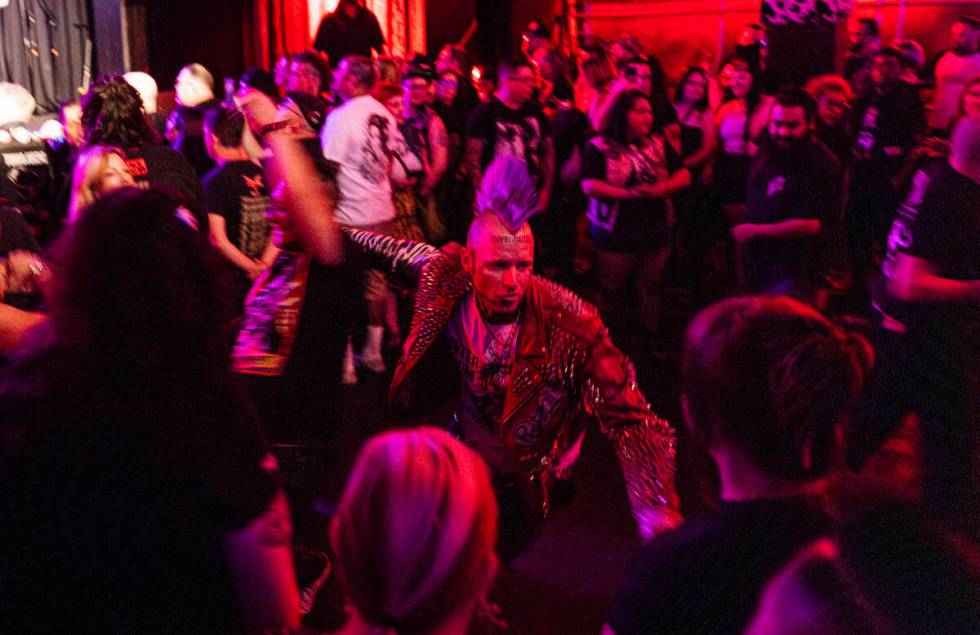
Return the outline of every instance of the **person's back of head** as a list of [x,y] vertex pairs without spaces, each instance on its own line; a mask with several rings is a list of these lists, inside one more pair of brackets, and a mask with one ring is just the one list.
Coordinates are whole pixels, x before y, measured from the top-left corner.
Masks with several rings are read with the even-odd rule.
[[95,82],[82,99],[82,124],[85,134],[85,145],[99,144],[115,146],[126,149],[134,147],[138,148],[156,142],[158,138],[144,116],[142,99],[137,91],[121,77],[114,77]]
[[748,460],[757,472],[779,480],[802,483],[818,479],[829,471],[837,447],[840,428],[861,389],[867,372],[873,362],[873,351],[865,339],[844,333],[814,309],[789,298],[750,296],[721,301],[699,312],[686,331],[682,361],[682,391],[685,416],[695,438],[717,457],[716,450],[733,451]]
[[244,116],[237,108],[220,107],[209,110],[204,117],[204,140],[209,156],[217,161],[223,150],[240,150],[242,146],[242,139],[245,123]]
[[463,632],[478,598],[488,590],[496,569],[495,545],[497,529],[497,506],[486,465],[475,453],[440,429],[424,427],[386,432],[371,439],[360,452],[331,527],[330,535],[338,572],[356,612],[355,617],[375,628],[387,628],[399,633],[429,633],[455,619]]
[[345,100],[355,96],[364,95],[369,93],[378,79],[376,67],[370,58],[360,55],[348,55],[342,59],[334,76],[334,85],[336,93]]
[[127,72],[123,76],[126,82],[135,88],[141,97],[145,113],[152,114],[157,112],[158,87],[156,81],[149,74],[142,72]]

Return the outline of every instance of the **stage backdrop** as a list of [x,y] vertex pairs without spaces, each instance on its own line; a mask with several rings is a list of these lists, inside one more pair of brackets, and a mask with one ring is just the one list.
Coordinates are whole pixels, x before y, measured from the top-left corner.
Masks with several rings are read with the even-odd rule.
[[0,81],[20,84],[31,92],[41,109],[50,111],[56,109],[59,103],[79,96],[82,88],[87,86],[92,51],[90,42],[88,13],[85,0],[12,0],[0,12]]

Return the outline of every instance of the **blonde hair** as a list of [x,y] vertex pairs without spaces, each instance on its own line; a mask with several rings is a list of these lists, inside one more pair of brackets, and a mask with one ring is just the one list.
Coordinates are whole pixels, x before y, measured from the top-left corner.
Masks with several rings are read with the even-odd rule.
[[108,159],[112,155],[116,155],[125,161],[125,156],[119,148],[102,145],[92,145],[81,152],[76,160],[72,174],[72,191],[70,196],[67,217],[69,222],[75,222],[82,210],[92,204],[100,196],[102,177],[107,168]]
[[497,507],[487,468],[480,457],[444,431],[430,427],[385,432],[369,440],[360,453],[331,526],[330,537],[338,571],[351,601],[367,622],[402,633],[429,632],[484,591],[496,562]]

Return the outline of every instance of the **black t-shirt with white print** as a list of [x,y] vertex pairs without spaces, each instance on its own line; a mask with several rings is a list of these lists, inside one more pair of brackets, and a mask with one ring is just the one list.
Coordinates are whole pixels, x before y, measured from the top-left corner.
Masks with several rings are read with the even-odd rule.
[[[980,184],[953,169],[946,160],[928,166],[914,177],[912,191],[900,210],[888,239],[888,251],[883,267],[885,277],[893,275],[894,257],[900,252],[928,261],[939,277],[957,280],[980,280],[980,259],[977,255],[977,247],[980,243]],[[960,349],[980,350],[980,307],[975,304],[921,303],[914,305],[905,305],[901,316],[920,334],[927,334],[929,340],[949,351]],[[893,311],[901,305],[893,300],[889,306]]]
[[541,179],[544,147],[545,139],[550,136],[549,122],[540,105],[535,102],[528,102],[519,109],[511,109],[495,97],[489,102],[478,106],[469,119],[467,130],[467,137],[484,141],[483,152],[481,156],[481,169],[485,170],[494,159],[506,156],[512,156],[526,162],[535,181]]
[[[643,252],[661,248],[669,244],[672,206],[669,198],[617,200],[590,199],[588,212],[593,240],[598,250],[616,252]],[[681,157],[661,135],[654,134],[638,142],[624,146],[606,137],[595,137],[586,146],[583,164],[583,179],[599,179],[617,187],[626,188],[638,185],[663,182],[674,172],[684,167]]]
[[202,180],[205,208],[208,213],[222,216],[225,220],[225,227],[228,240],[240,251],[250,258],[260,258],[271,229],[264,213],[269,204],[269,193],[265,184],[262,167],[250,161],[231,161],[213,169]]

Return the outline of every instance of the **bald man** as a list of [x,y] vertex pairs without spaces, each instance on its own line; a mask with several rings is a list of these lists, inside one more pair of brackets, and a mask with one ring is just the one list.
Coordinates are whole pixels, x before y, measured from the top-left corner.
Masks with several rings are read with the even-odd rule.
[[[980,117],[962,118],[951,135],[951,154],[948,160],[939,160],[915,175],[911,193],[898,212],[888,240],[888,252],[883,267],[888,291],[880,307],[885,315],[884,328],[891,333],[889,346],[882,348],[882,371],[900,369],[896,383],[881,390],[897,399],[907,399],[920,414],[925,494],[928,502],[940,508],[946,518],[963,521],[975,537],[980,537],[980,435],[980,258],[976,257],[980,238]],[[884,398],[871,412],[887,411],[892,401]]]
[[638,389],[631,362],[613,345],[595,308],[559,285],[532,275],[535,239],[526,220],[536,207],[535,188],[522,161],[511,158],[495,160],[485,175],[465,247],[453,244],[440,250],[363,231],[348,231],[354,242],[420,277],[414,319],[390,388],[390,407],[394,414],[409,414],[461,395],[452,431],[481,454],[493,470],[501,511],[500,555],[508,560],[523,551],[535,539],[543,519],[566,486],[583,440],[586,420],[595,420],[616,449],[624,474],[631,505],[644,538],[675,524],[677,503],[673,485],[675,443],[673,428],[654,414]]

